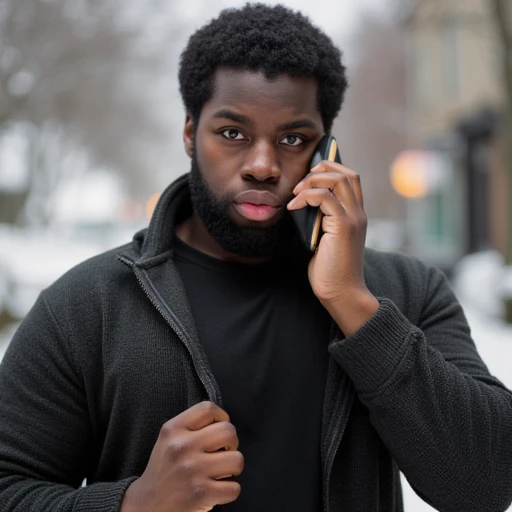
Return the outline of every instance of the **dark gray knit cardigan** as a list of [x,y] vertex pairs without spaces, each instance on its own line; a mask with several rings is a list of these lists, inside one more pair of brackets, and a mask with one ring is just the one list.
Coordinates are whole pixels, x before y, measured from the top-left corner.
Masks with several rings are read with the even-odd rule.
[[[162,196],[148,229],[136,236],[133,243],[94,258],[74,268],[44,292],[18,330],[0,366],[0,512],[117,512],[125,489],[144,469],[162,424],[199,401],[209,399],[222,406],[220,392],[200,344],[177,270],[172,261],[173,229],[179,207],[189,201],[186,175],[171,185]],[[328,512],[401,512],[400,469],[420,496],[440,511],[502,512],[512,500],[512,393],[491,376],[476,351],[463,313],[442,273],[411,258],[367,250],[364,275],[369,288],[381,303],[376,315],[346,340],[335,326],[328,348],[330,359],[322,422],[322,448],[324,508]]]

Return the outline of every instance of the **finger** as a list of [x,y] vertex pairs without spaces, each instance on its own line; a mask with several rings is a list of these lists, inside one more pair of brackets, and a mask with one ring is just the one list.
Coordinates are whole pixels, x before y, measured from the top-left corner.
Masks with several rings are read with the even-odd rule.
[[193,406],[171,420],[174,426],[185,428],[194,431],[200,430],[211,424],[218,422],[229,422],[229,415],[221,408],[212,402],[204,401]]
[[201,445],[206,452],[215,452],[222,449],[229,450],[237,450],[239,445],[239,441],[236,429],[232,423],[228,422],[217,422],[204,428],[199,432]]
[[213,500],[216,505],[224,505],[232,502],[236,500],[239,496],[241,492],[241,487],[238,482],[230,481],[221,481],[214,481],[212,486],[212,490]]
[[314,167],[307,176],[313,175],[320,172],[333,172],[342,173],[347,175],[349,179],[355,195],[359,204],[362,209],[364,209],[364,205],[363,198],[360,175],[354,171],[336,162],[325,160]]
[[347,211],[352,212],[356,215],[362,208],[362,206],[358,200],[356,196],[355,192],[353,188],[353,184],[350,177],[344,174],[340,178],[336,184],[333,190],[334,195],[338,198],[343,205]]
[[308,188],[325,188],[332,189],[334,186],[341,172],[333,171],[325,171],[321,173],[309,173],[297,184],[293,190],[293,194],[297,194],[301,191]]
[[352,173],[349,177],[352,189],[357,201],[360,208],[364,211],[364,205],[360,174]]
[[241,452],[237,451],[227,451],[225,452],[217,452],[208,454],[205,464],[206,475],[212,479],[217,480],[239,476],[243,472],[244,466],[244,458]]
[[335,161],[327,160],[323,160],[317,164],[317,165],[310,169],[310,173],[315,173],[329,171],[351,173],[355,173],[354,171],[340,163]]
[[308,189],[304,190],[286,205],[289,210],[294,210],[302,208],[308,205],[311,206],[320,208],[324,215],[334,216],[345,215],[346,211],[344,207],[337,198],[330,190],[317,188],[318,189]]
[[304,190],[311,188],[323,188],[331,190],[338,199],[348,211],[353,211],[360,208],[360,204],[353,189],[350,176],[344,173],[330,171],[314,174],[310,174],[296,186],[293,192],[297,194]]

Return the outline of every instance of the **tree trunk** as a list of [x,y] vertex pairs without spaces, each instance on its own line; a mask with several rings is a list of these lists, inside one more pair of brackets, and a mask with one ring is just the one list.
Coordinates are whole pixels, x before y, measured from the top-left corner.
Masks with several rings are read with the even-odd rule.
[[16,193],[5,192],[0,190],[0,224],[19,224],[28,195],[27,191]]

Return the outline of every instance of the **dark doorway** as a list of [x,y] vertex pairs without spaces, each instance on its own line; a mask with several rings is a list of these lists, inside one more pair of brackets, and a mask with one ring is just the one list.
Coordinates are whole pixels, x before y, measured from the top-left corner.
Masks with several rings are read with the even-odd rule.
[[486,109],[477,112],[472,116],[461,121],[457,126],[457,131],[463,140],[463,152],[462,156],[466,177],[466,216],[467,220],[466,251],[470,253],[488,249],[490,245],[489,212],[489,190],[490,182],[489,178],[490,164],[489,153],[490,143],[496,131],[497,123],[497,115],[491,109]]

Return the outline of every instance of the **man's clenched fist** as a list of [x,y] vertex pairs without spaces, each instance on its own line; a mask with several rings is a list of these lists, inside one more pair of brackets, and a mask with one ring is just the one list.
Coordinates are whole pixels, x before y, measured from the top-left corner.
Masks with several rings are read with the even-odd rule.
[[119,512],[201,512],[210,510],[216,505],[227,504],[237,499],[241,491],[240,485],[228,478],[240,475],[244,466],[243,456],[238,450],[239,441],[234,426],[230,423],[228,414],[212,402],[201,402],[165,423],[162,427],[144,473],[128,487]]

